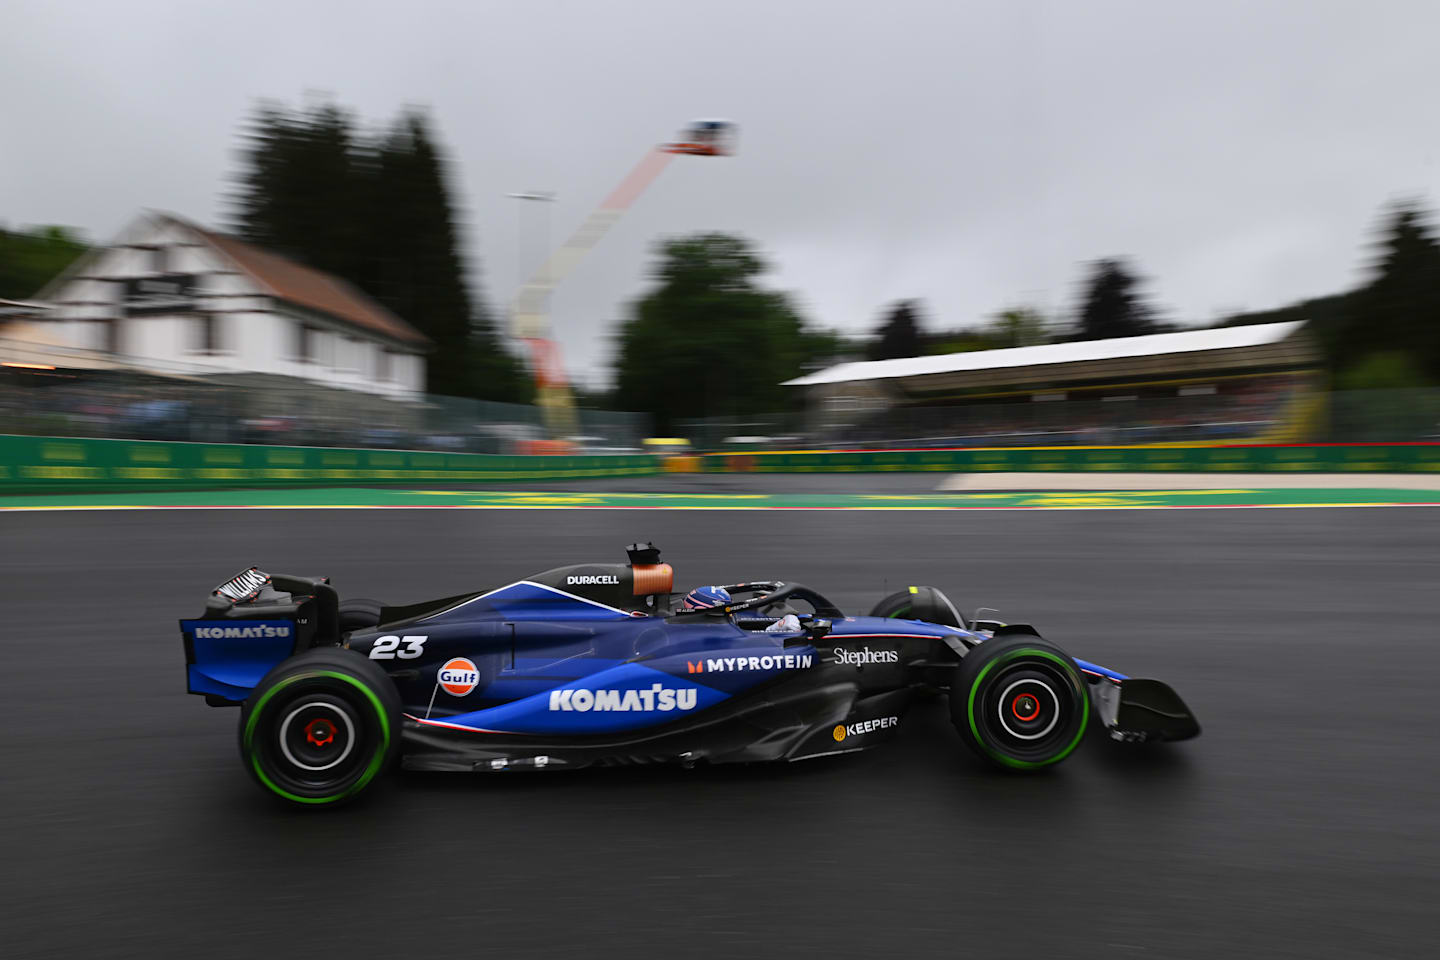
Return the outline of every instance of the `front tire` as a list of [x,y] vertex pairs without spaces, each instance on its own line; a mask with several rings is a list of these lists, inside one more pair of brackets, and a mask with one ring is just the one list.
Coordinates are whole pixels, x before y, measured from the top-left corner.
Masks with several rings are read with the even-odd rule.
[[242,707],[239,730],[240,753],[247,770],[260,786],[287,801],[308,805],[334,804],[354,798],[391,764],[399,751],[401,704],[393,683],[381,669],[366,658],[343,648],[326,647],[305,651],[275,666],[255,688]]
[[868,616],[918,620],[963,629],[967,628],[965,618],[944,594],[936,588],[927,586],[912,586],[884,597],[871,610]]
[[982,757],[1001,766],[1018,770],[1033,770],[1060,762],[1078,747],[1084,735],[1090,711],[1087,687],[1074,662],[1061,648],[1033,635],[1016,634],[987,641],[969,651],[961,660],[950,694],[952,720],[963,740]]

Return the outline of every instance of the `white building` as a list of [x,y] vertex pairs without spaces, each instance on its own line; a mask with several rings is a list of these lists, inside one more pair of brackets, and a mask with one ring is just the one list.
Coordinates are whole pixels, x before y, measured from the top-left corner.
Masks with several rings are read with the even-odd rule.
[[424,353],[432,346],[425,336],[345,281],[170,215],[147,213],[137,218],[110,245],[90,250],[35,297],[52,305],[41,321],[54,339],[74,347],[102,351],[142,368],[182,370],[190,375],[275,375],[397,399],[413,399],[425,389]]

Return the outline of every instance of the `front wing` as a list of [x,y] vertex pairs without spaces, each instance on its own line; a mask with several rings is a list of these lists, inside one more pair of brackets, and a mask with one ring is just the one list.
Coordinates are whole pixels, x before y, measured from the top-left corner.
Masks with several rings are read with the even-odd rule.
[[1186,740],[1200,735],[1200,726],[1186,704],[1172,688],[1157,679],[1097,677],[1087,671],[1091,699],[1102,722],[1113,739],[1133,742]]

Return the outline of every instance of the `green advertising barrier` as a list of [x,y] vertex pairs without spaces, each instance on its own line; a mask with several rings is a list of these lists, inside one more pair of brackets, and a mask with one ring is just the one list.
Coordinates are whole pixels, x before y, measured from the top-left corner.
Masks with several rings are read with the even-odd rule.
[[[663,459],[648,455],[604,456],[511,456],[413,451],[193,443],[0,435],[0,494],[267,487],[409,485],[604,478],[658,474],[663,469]],[[1179,446],[1032,448],[714,454],[689,459],[704,472],[1148,472],[1304,472],[1321,473],[1440,472],[1440,443],[1408,444],[1335,444],[1280,446]]]
[[1252,446],[1177,446],[994,448],[844,452],[819,451],[706,455],[702,469],[706,472],[1089,472],[1296,472],[1327,473],[1440,472],[1440,443],[1404,444],[1339,444]]
[[660,468],[659,459],[648,455],[604,456],[509,456],[436,452],[42,437],[0,435],[0,493],[289,486],[496,482],[526,480],[562,480],[656,474]]

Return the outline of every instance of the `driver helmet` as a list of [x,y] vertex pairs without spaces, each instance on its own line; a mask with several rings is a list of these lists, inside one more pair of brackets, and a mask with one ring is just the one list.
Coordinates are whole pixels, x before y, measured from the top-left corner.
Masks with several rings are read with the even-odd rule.
[[694,589],[685,596],[683,602],[683,608],[687,610],[694,610],[710,608],[730,603],[732,598],[728,591],[724,588],[719,586],[702,586]]

